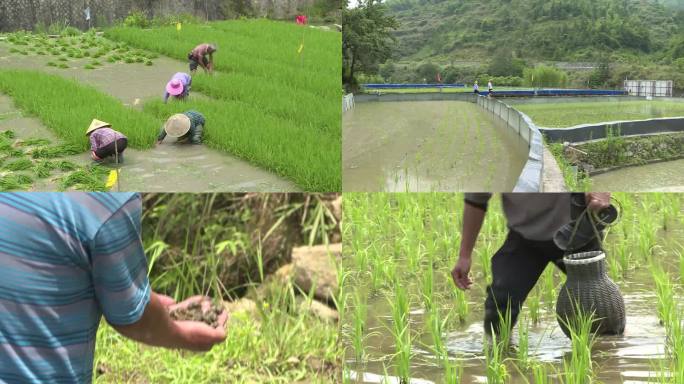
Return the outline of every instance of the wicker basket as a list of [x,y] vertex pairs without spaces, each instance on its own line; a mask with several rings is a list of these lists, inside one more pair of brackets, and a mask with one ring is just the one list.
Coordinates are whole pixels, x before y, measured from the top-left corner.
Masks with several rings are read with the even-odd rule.
[[605,254],[601,251],[593,251],[567,255],[563,258],[567,273],[567,279],[559,293],[556,306],[556,311],[561,328],[565,335],[571,337],[566,323],[571,322],[575,313],[575,306],[579,305],[584,313],[592,313],[596,320],[592,326],[592,332],[602,335],[615,335],[624,333],[625,323],[625,309],[624,300],[617,285],[607,276],[605,262]]

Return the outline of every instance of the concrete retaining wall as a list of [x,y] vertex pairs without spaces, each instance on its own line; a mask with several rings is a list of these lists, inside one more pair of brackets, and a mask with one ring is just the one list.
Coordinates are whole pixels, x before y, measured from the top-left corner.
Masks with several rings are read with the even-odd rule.
[[677,118],[660,118],[643,120],[625,121],[618,121],[595,124],[587,124],[566,128],[553,128],[539,127],[539,129],[549,142],[567,142],[574,143],[606,138],[610,129],[612,129],[614,134],[618,134],[619,129],[619,136],[636,136],[660,133],[671,133],[684,132],[684,117]]
[[529,151],[528,155],[528,159],[522,171],[514,188],[514,192],[541,192],[543,179],[544,167],[544,145],[542,135],[528,116],[524,115],[514,108],[506,104],[499,100],[481,96],[477,98],[477,104],[505,122],[510,129],[512,129],[522,137],[528,144]]

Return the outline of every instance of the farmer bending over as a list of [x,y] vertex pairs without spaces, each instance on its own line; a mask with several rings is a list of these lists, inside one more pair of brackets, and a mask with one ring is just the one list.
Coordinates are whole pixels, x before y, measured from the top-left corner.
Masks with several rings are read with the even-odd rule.
[[181,114],[175,114],[168,119],[163,126],[158,136],[157,144],[161,144],[167,135],[176,138],[178,142],[187,142],[188,140],[193,144],[202,144],[203,130],[205,122],[204,116],[200,113],[191,109]]
[[217,49],[214,44],[209,44],[205,43],[199,45],[192,50],[188,55],[190,70],[193,75],[196,71],[199,64],[207,73],[211,73],[213,69],[213,54]]
[[111,124],[95,119],[94,118],[86,132],[86,136],[89,136],[91,153],[92,159],[97,162],[103,162],[107,157],[112,157],[121,164],[123,161],[123,152],[127,146],[127,138],[121,133],[112,129]]
[[[504,243],[491,259],[492,284],[487,287],[487,296],[485,301],[484,328],[487,335],[491,336],[491,330],[499,334],[499,313],[505,314],[510,300],[511,328],[514,325],[524,301],[550,261],[565,273],[565,268],[562,261],[564,251],[558,248],[553,241],[553,235],[562,226],[570,221],[571,193],[503,193],[502,204],[509,231]],[[458,261],[452,271],[452,277],[457,287],[464,290],[470,288],[472,282],[469,276],[472,252],[485,217],[488,202],[491,197],[490,193],[465,193],[462,234]],[[586,193],[585,198],[588,209],[597,212],[610,205],[610,193]],[[584,247],[573,252],[581,252],[599,249],[599,242],[595,239]]]
[[221,316],[220,327],[214,328],[202,322],[172,320],[168,311],[174,300],[151,291],[147,275],[147,263],[141,237],[141,197],[134,193],[0,193],[0,307],[0,383],[91,383],[92,377],[96,334],[102,316],[120,335],[151,346],[198,351],[206,351],[225,339],[225,311]]
[[164,101],[165,105],[167,102],[169,97],[172,96],[179,100],[182,100],[189,96],[192,80],[191,76],[186,73],[180,72],[175,74],[167,84],[165,88]]

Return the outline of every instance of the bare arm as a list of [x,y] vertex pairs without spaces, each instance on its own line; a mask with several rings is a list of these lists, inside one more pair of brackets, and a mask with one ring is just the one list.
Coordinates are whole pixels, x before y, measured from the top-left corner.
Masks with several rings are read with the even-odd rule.
[[486,211],[485,210],[466,203],[464,207],[463,219],[463,223],[459,256],[457,263],[452,271],[452,277],[456,285],[461,289],[467,289],[473,284],[468,275],[470,271],[472,254],[475,244],[483,223]]
[[170,303],[167,297],[152,292],[147,306],[141,318],[135,323],[128,325],[112,325],[117,331],[126,337],[148,345],[176,349],[185,349],[197,351],[207,351],[215,344],[224,341],[226,336],[223,327],[215,329],[203,323],[190,321],[173,321],[168,313],[167,307]]

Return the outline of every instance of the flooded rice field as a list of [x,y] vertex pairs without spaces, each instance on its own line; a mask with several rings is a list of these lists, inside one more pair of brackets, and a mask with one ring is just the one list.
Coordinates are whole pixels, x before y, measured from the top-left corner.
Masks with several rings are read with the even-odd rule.
[[591,176],[591,189],[597,191],[654,191],[677,192],[684,192],[684,159],[675,160],[625,168]]
[[[114,190],[129,191],[156,192],[174,191],[181,192],[228,191],[290,191],[298,189],[293,183],[275,176],[269,172],[255,167],[245,162],[201,145],[192,145],[176,144],[170,140],[152,149],[143,151],[128,148],[125,152],[125,161],[119,168],[119,185]],[[13,105],[10,98],[0,94],[0,131],[12,130],[19,139],[45,138],[58,145],[60,140],[36,118],[23,116]],[[37,180],[31,190],[42,191],[53,191],[56,187],[55,178]],[[69,156],[65,159],[80,165],[91,164],[89,153],[82,154]],[[114,168],[114,163],[107,163],[103,166]]]
[[[176,145],[167,139],[162,145],[150,150],[140,151],[130,148],[125,151],[126,159],[119,172],[120,190],[150,192],[158,191],[175,192],[226,191],[260,191],[279,192],[300,190],[294,183],[268,171],[252,165],[245,161],[205,146]],[[88,62],[88,58],[69,60],[67,69],[46,66],[50,57],[11,53],[9,43],[0,41],[0,67],[7,68],[33,69],[74,79],[115,97],[133,108],[141,108],[145,100],[162,97],[164,85],[174,73],[188,70],[186,63],[163,57],[156,58],[152,66],[139,63],[105,63],[96,69],[85,69],[84,64]],[[54,135],[37,120],[24,118],[5,95],[0,95],[0,110],[12,111],[0,118],[0,130],[11,129],[18,134],[26,137],[55,139]],[[52,188],[50,183],[39,182],[33,187],[38,190]],[[89,163],[89,155],[85,153],[74,160],[82,163]],[[205,97],[195,92],[190,97],[199,98]]]
[[357,103],[353,109],[343,114],[343,191],[477,191],[482,190],[511,192],[527,159],[528,150],[525,142],[517,135],[473,103],[454,101],[428,101],[424,102],[383,102]]
[[[576,357],[570,340],[562,333],[555,316],[555,302],[565,275],[549,264],[527,299],[511,338],[512,347],[497,364],[484,352],[483,307],[486,284],[491,281],[490,258],[504,241],[507,230],[498,196],[493,198],[473,254],[472,278],[475,284],[466,292],[455,287],[450,273],[457,260],[463,204],[461,194],[432,194],[410,195],[345,193],[345,267],[349,274],[345,286],[348,301],[343,332],[347,347],[345,377],[346,383],[590,383],[681,383],[675,373],[684,366],[684,337],[672,338],[684,331],[681,314],[684,309],[684,199],[681,194],[613,194],[622,210],[621,220],[609,229],[605,245],[608,274],[619,286],[626,304],[626,327],[624,335],[597,337],[591,349],[591,367],[573,375]],[[671,303],[670,315],[664,315],[667,301]],[[405,320],[405,328],[396,326]]]

